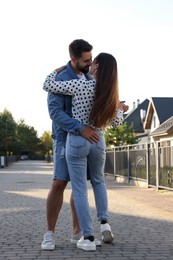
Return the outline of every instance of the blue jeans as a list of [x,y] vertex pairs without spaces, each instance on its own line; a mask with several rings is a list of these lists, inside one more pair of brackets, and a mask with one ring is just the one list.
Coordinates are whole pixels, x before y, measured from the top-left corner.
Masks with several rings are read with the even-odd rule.
[[54,176],[53,180],[64,180],[69,181],[70,179],[68,171],[67,164],[65,156],[65,151],[66,141],[62,140],[58,141],[55,139],[53,139],[53,152],[54,170]]
[[66,147],[66,158],[70,177],[73,193],[75,206],[80,226],[84,236],[89,236],[94,235],[90,210],[88,199],[87,180],[87,166],[90,173],[91,183],[93,188],[97,213],[98,222],[99,221],[108,219],[108,206],[106,185],[105,181],[104,170],[106,155],[105,149],[106,147],[104,137],[102,131],[98,131],[98,135],[100,136],[100,142],[92,144],[81,136],[77,136],[72,134],[68,134],[67,138]]

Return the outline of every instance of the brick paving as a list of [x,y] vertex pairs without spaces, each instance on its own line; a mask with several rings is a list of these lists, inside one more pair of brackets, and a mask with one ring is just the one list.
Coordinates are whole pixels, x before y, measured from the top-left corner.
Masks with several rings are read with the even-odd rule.
[[[77,248],[69,242],[72,230],[72,221],[69,203],[71,189],[70,182],[68,185],[64,195],[64,203],[60,214],[55,233],[56,237],[56,247],[54,251],[42,251],[40,247],[43,235],[46,230],[46,218],[45,211],[46,199],[52,179],[52,165],[45,162],[37,161],[20,161],[8,167],[0,170],[0,260],[33,260],[37,259],[44,260],[63,260],[68,259],[83,260],[87,259],[112,260],[123,260],[127,259],[132,260],[152,259],[161,260],[165,259],[168,260],[173,260],[173,192],[169,191],[157,191],[153,189],[140,188],[131,185],[116,183],[111,176],[106,177],[108,193],[110,222],[115,238],[113,244],[103,244],[93,252],[86,252]],[[92,190],[89,183],[89,197],[95,232],[97,238],[100,238],[99,225],[96,218],[96,214]]]

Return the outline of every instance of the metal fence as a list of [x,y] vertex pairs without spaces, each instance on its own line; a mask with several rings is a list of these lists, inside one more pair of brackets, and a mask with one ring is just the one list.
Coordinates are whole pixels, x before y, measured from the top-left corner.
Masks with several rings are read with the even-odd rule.
[[0,156],[0,167],[2,168],[6,167],[19,160],[19,156],[11,155],[13,156]]
[[[111,174],[115,176],[115,178],[120,177],[127,180],[129,182],[133,180],[141,181],[146,183],[147,187],[156,187],[156,189],[168,189],[173,191],[173,139],[167,141],[138,144],[134,145],[120,146],[109,149],[107,149],[106,154],[105,174]],[[14,162],[18,161],[20,158],[17,156],[0,156],[0,167],[6,167]]]
[[146,182],[147,187],[155,187],[158,189],[168,189],[173,191],[173,140],[168,140],[170,141],[148,143],[132,145],[122,146],[107,149],[106,158],[105,170],[105,174],[114,174],[115,178],[120,177],[125,179],[129,182],[132,180],[136,180]]

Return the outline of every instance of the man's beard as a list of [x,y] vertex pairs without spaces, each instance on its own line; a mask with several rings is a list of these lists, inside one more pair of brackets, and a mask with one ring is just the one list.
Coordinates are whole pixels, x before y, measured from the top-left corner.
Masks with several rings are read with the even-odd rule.
[[76,68],[83,73],[88,73],[89,72],[89,68],[90,66],[81,67],[79,63],[77,61],[76,66]]

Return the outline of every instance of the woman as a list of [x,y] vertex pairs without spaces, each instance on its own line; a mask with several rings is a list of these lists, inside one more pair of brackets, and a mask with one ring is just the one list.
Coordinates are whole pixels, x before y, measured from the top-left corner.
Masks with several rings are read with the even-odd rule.
[[94,76],[93,80],[88,81],[82,78],[78,80],[62,81],[55,81],[55,77],[60,70],[56,70],[47,77],[44,83],[43,89],[55,93],[59,93],[67,95],[72,95],[72,111],[73,117],[79,120],[84,124],[94,127],[100,137],[100,141],[97,143],[91,143],[79,135],[68,134],[66,145],[66,158],[72,186],[75,206],[83,236],[77,243],[77,247],[88,251],[91,250],[96,250],[94,235],[88,200],[87,195],[87,165],[88,165],[91,177],[91,182],[94,193],[98,219],[101,223],[101,231],[103,241],[109,243],[113,241],[113,235],[110,226],[107,222],[108,218],[108,209],[107,194],[104,173],[104,168],[106,156],[105,149],[106,148],[103,130],[108,125],[112,124],[116,126],[122,123],[123,119],[123,111],[119,109],[120,105],[118,94],[118,86],[117,63],[115,59],[112,55],[105,53],[100,53],[95,59],[91,66],[91,70]]

